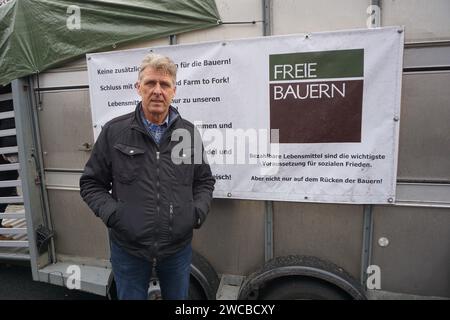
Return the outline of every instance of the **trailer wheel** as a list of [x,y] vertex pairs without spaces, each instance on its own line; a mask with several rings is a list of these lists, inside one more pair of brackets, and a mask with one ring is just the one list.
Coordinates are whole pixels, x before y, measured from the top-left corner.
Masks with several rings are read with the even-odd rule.
[[207,300],[206,295],[203,289],[196,279],[191,275],[190,281],[189,294],[189,300]]
[[246,279],[241,288],[239,295],[239,299],[245,300],[250,299],[349,299],[362,300],[366,299],[365,293],[360,284],[343,269],[330,262],[309,256],[295,256],[276,257],[268,262],[258,271],[252,274]]
[[218,276],[216,272],[212,266],[205,258],[195,251],[193,251],[191,267],[190,285],[189,292],[189,300],[215,300],[220,281]]

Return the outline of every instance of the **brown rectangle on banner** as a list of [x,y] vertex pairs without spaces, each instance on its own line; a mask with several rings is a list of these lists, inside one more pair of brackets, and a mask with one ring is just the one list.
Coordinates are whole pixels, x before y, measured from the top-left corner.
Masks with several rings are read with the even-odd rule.
[[279,129],[279,143],[334,143],[361,142],[362,105],[363,87],[363,80],[350,80],[344,81],[304,82],[280,83],[270,83],[270,129]]

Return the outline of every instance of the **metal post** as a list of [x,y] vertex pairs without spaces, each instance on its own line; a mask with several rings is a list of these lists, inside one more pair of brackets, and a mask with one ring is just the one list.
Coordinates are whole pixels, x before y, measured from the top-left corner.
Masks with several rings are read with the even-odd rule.
[[263,35],[266,36],[272,35],[272,0],[263,0]]
[[[268,261],[274,257],[273,234],[273,201],[265,201],[265,245],[264,243],[265,251],[265,261]],[[263,0],[263,36],[270,36],[272,33],[271,21],[272,5],[272,0]]]
[[371,264],[372,256],[373,226],[373,222],[372,205],[364,205],[363,231],[363,242],[362,246],[361,267],[361,283],[366,289],[365,283],[367,279],[367,269]]
[[[38,110],[42,110],[41,107],[41,100],[39,97],[39,101],[36,101],[34,93],[34,84],[31,77],[29,77],[29,91],[31,95],[32,111],[32,128],[34,131],[34,157],[36,164],[37,177],[39,181],[39,186],[41,187],[41,191],[43,203],[44,216],[43,216],[45,224],[44,224],[52,233],[54,229],[51,216],[50,214],[49,203],[46,185],[45,172],[40,134],[39,119],[38,114]],[[55,237],[51,236],[49,245],[51,254],[50,255],[50,260],[54,265],[57,261],[56,251],[55,248],[54,238]],[[37,79],[39,79],[39,74],[37,74]]]
[[272,259],[274,255],[273,240],[273,201],[265,201],[265,260],[266,262]]
[[37,239],[36,230],[40,224],[45,224],[45,217],[41,186],[36,183],[37,171],[38,169],[36,165],[35,133],[33,130],[33,122],[31,90],[30,84],[27,79],[19,79],[12,82],[12,89],[17,138],[20,166],[20,175],[22,183],[22,189],[27,227],[27,236],[29,244],[29,252],[32,270],[33,279],[38,281],[38,269],[51,261],[50,254],[40,255],[37,249]]
[[371,22],[367,24],[368,28],[376,28],[381,26],[381,1],[379,0],[371,0],[367,12],[370,16],[369,18]]
[[377,6],[381,8],[381,0],[371,0],[371,5]]
[[[360,281],[364,288],[367,288],[365,284],[367,279],[367,268],[371,265],[372,257],[372,252],[373,244],[372,246],[373,236],[373,220],[372,205],[364,205],[363,230],[362,252],[361,257],[361,270]],[[371,15],[370,19],[370,26],[368,23],[368,28],[373,28],[381,26],[381,0],[371,0],[367,13]],[[372,19],[372,15],[375,15],[374,19]]]
[[170,45],[174,45],[177,44],[177,36],[175,35],[170,35],[169,38],[169,43]]

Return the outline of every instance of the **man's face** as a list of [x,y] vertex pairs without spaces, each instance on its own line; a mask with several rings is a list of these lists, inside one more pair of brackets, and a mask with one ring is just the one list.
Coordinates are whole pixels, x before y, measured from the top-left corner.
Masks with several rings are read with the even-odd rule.
[[148,119],[153,122],[152,119],[157,120],[156,122],[163,121],[168,112],[169,107],[175,94],[176,89],[171,76],[163,71],[159,71],[147,66],[141,74],[141,78],[138,82],[137,87],[138,92],[142,99],[142,104],[144,113],[147,118]]

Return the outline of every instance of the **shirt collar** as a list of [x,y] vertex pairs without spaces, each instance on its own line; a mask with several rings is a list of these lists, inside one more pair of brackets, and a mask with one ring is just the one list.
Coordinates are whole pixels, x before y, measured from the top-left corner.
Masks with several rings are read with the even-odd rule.
[[141,118],[144,124],[148,127],[154,126],[161,127],[168,127],[169,122],[170,110],[169,111],[163,123],[159,125],[153,123],[146,118],[143,111],[142,110],[142,106],[140,109]]

